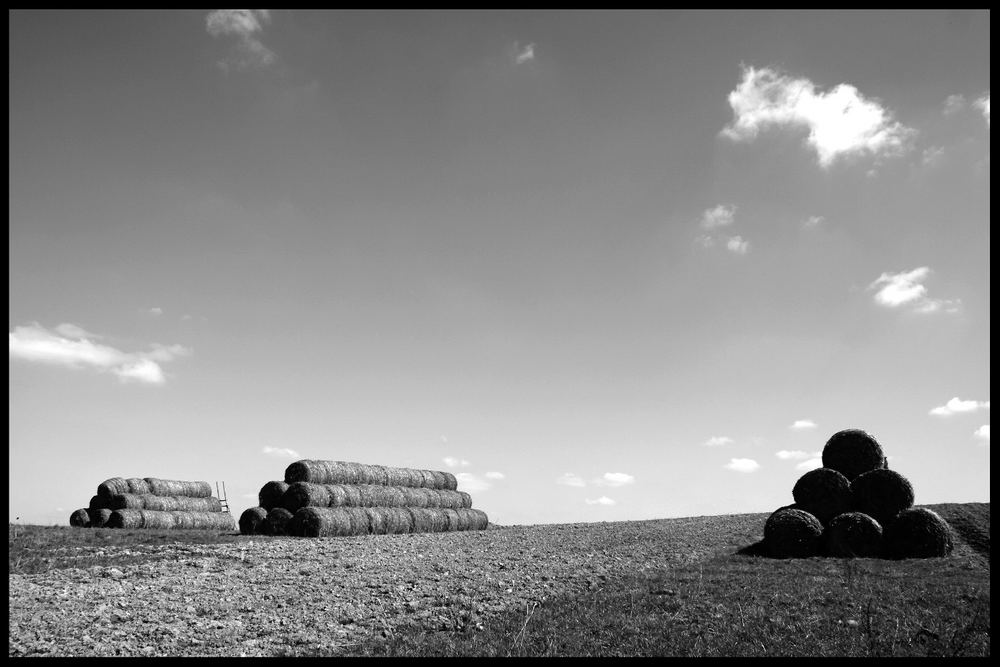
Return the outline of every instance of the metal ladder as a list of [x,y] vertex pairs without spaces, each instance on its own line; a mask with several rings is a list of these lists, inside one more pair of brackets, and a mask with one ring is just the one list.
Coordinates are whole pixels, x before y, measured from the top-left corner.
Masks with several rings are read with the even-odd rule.
[[226,494],[225,481],[222,482],[222,490],[220,494],[219,487],[219,483],[220,482],[216,481],[216,496],[219,498],[221,507],[223,512],[230,512],[228,501]]

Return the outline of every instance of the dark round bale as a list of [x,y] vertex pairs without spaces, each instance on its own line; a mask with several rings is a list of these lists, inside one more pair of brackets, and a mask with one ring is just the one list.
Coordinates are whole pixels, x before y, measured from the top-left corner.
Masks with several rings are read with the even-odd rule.
[[447,532],[459,531],[459,513],[454,509],[446,508],[441,510],[444,518],[444,531]]
[[898,472],[886,469],[877,469],[861,474],[851,482],[851,489],[854,509],[869,515],[885,527],[900,512],[913,506],[914,500],[914,491],[910,482]]
[[382,535],[387,533],[387,516],[385,507],[372,506],[363,508],[367,514],[371,533],[373,534]]
[[146,509],[146,503],[145,496],[134,494],[120,494],[109,497],[105,499],[108,508],[113,510],[124,509]]
[[105,480],[97,487],[97,495],[105,497],[110,497],[116,495],[120,495],[129,493],[129,487],[127,482],[124,478],[116,477]]
[[330,508],[304,507],[298,511],[293,519],[299,519],[303,536],[312,537],[345,536],[351,534],[351,520],[346,508]]
[[267,513],[263,532],[268,535],[281,536],[288,534],[288,525],[294,515],[288,510],[282,507],[277,507]]
[[823,533],[823,543],[828,556],[843,558],[876,558],[882,555],[883,528],[873,517],[861,512],[848,512],[834,517],[829,523]]
[[263,528],[269,512],[263,507],[252,507],[245,510],[241,515],[239,519],[239,524],[240,534],[247,535],[263,534]]
[[106,527],[111,515],[112,510],[105,508],[88,508],[87,511],[90,521],[91,527],[97,528]]
[[346,506],[348,502],[348,493],[345,485],[337,484],[328,484],[326,488],[330,498],[328,506],[331,507],[339,507]]
[[793,496],[797,505],[817,518],[825,526],[833,517],[852,510],[851,485],[847,478],[838,471],[825,467],[809,471],[802,475],[793,487]]
[[776,558],[799,558],[819,555],[821,547],[822,525],[816,517],[802,509],[778,509],[768,517],[764,529],[764,543],[769,554]]
[[69,522],[72,527],[91,527],[90,516],[86,509],[82,508],[76,510],[71,514]]
[[152,490],[144,478],[127,478],[126,482],[129,488],[128,494],[144,495],[152,494]]
[[281,498],[290,486],[287,482],[279,481],[270,481],[262,486],[258,494],[259,506],[269,511],[275,507],[281,506]]
[[284,477],[284,481],[289,484],[297,482],[313,482],[315,476],[313,472],[315,461],[304,459],[289,464],[286,468]]
[[880,445],[873,436],[860,429],[846,429],[835,433],[826,443],[822,452],[822,459],[823,467],[836,470],[852,481],[859,475],[869,471],[882,468],[885,464],[886,458]]
[[301,537],[305,537],[305,530],[303,522],[303,511],[309,508],[304,508],[295,513],[286,525],[285,529],[288,536]]
[[290,484],[288,489],[281,498],[281,506],[293,514],[303,507],[328,507],[330,502],[330,494],[326,485],[307,482],[295,482]]
[[952,553],[954,542],[951,528],[945,520],[932,510],[919,507],[902,510],[885,528],[884,535],[885,550],[887,557],[895,559],[941,557]]
[[138,529],[143,528],[143,510],[133,509],[122,509],[120,510],[113,510],[111,516],[108,520],[107,527],[111,528],[132,529]]
[[413,517],[413,532],[417,533],[428,532],[441,532],[444,528],[445,524],[445,520],[444,516],[439,509],[435,509],[416,507],[411,507],[407,509]]
[[89,509],[111,509],[109,502],[109,497],[98,495],[94,495],[91,499],[88,506]]
[[441,472],[445,480],[443,488],[447,490],[457,490],[457,479],[453,473],[447,472]]

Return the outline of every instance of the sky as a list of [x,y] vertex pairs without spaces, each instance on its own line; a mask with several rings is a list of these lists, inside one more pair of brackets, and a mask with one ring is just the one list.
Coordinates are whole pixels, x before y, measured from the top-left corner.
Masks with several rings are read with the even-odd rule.
[[990,24],[988,11],[621,11],[9,11],[9,520],[62,525],[110,476],[223,481],[234,514],[257,504],[257,491],[298,458],[325,459],[451,471],[493,522],[503,525],[634,520],[769,511],[791,502],[794,481],[817,465],[825,440],[840,429],[861,428],[876,436],[894,468],[912,481],[918,504],[989,501],[989,332]]

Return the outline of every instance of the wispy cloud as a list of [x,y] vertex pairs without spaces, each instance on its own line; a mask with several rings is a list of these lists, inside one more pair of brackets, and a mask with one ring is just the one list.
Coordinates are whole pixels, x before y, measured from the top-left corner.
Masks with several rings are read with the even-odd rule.
[[455,457],[447,456],[442,459],[446,466],[450,468],[461,467],[468,467],[470,464],[470,462],[464,459],[460,459]]
[[602,496],[596,499],[585,499],[585,502],[589,505],[603,505],[608,506],[615,505],[616,501],[606,496]]
[[279,458],[288,458],[297,459],[301,458],[298,452],[289,448],[278,448],[269,446],[265,446],[261,451],[266,455]]
[[784,460],[800,460],[807,459],[812,457],[819,456],[819,454],[812,454],[799,450],[781,450],[776,453],[777,458]]
[[143,312],[148,315],[153,317],[157,317],[162,316],[164,312],[162,308],[158,307],[152,307],[144,310]]
[[761,467],[755,460],[744,458],[732,458],[724,467],[735,472],[746,473],[753,473]]
[[270,22],[270,10],[222,9],[213,11],[206,16],[206,30],[213,37],[231,36],[237,40],[232,54],[218,63],[223,70],[268,66],[276,61],[276,55],[261,42],[256,35],[263,31],[263,26]]
[[816,423],[811,420],[807,419],[800,419],[791,424],[789,428],[797,430],[802,430],[813,429],[817,427]]
[[489,490],[492,485],[489,481],[471,473],[464,472],[455,474],[458,484],[458,488],[469,493],[482,492]]
[[927,148],[922,152],[921,159],[922,165],[926,167],[932,167],[941,163],[944,158],[945,150],[943,147],[936,147],[932,146]]
[[943,114],[949,116],[959,112],[965,108],[967,103],[966,98],[960,94],[954,94],[947,97],[943,105]]
[[823,216],[818,216],[814,215],[808,217],[802,224],[804,228],[808,229],[812,229],[816,228],[826,220]]
[[727,97],[734,114],[733,121],[721,131],[721,135],[735,141],[753,141],[762,129],[773,127],[805,128],[809,131],[805,142],[816,152],[820,167],[828,168],[838,159],[861,154],[887,156],[904,152],[915,131],[892,119],[892,114],[877,102],[866,98],[853,85],[842,83],[827,92],[818,89],[813,82],[805,78],[794,78],[769,67],[758,68],[743,66],[743,79]]
[[735,441],[731,438],[726,436],[712,436],[702,444],[710,447],[728,445],[726,444],[731,444]]
[[796,469],[800,471],[807,471],[823,467],[822,460],[819,456],[802,462],[796,465]]
[[977,99],[973,102],[973,106],[978,109],[979,109],[987,123],[988,127],[990,126],[990,95],[988,91],[981,97]]
[[510,50],[511,60],[517,65],[521,65],[533,61],[535,58],[535,44],[531,43],[521,46],[518,42],[514,42]]
[[500,480],[505,479],[505,475],[503,473],[495,471],[487,471],[483,476],[489,479]]
[[574,487],[582,487],[586,486],[586,482],[579,476],[573,473],[565,473],[556,479],[556,483],[562,485]]
[[108,345],[93,342],[90,338],[99,338],[72,324],[60,324],[53,333],[36,323],[26,326],[19,326],[9,333],[10,357],[27,361],[73,368],[89,368],[97,371],[110,373],[124,382],[159,385],[165,383],[166,378],[160,365],[190,354],[191,350],[180,345],[166,346],[154,343],[147,352],[124,352]]
[[613,473],[609,472],[600,477],[592,481],[598,486],[619,487],[634,483],[635,479],[634,476],[624,473]]
[[948,401],[945,405],[936,407],[929,411],[929,415],[940,416],[949,416],[960,413],[970,413],[990,408],[990,401],[962,400],[956,396]]
[[728,250],[736,254],[742,255],[747,253],[749,249],[749,242],[743,239],[738,235],[729,238],[726,245]]
[[978,439],[984,442],[989,443],[990,439],[990,426],[991,425],[987,424],[980,427],[974,432],[974,436]]
[[961,301],[957,299],[950,300],[934,299],[927,296],[927,288],[921,283],[929,277],[931,272],[929,267],[919,267],[913,270],[893,274],[885,272],[878,278],[870,284],[868,290],[877,289],[873,299],[879,304],[893,309],[905,305],[911,307],[914,312],[922,313],[943,312],[953,313],[957,311]]
[[735,219],[736,206],[729,204],[720,204],[712,208],[706,209],[703,213],[700,222],[702,228],[709,230],[731,225]]

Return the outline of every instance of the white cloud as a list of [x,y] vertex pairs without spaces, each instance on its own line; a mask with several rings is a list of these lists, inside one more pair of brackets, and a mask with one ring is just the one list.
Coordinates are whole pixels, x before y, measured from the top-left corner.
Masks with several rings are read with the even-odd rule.
[[973,106],[980,110],[989,127],[990,125],[990,95],[987,91],[984,95],[973,102]]
[[596,499],[585,499],[585,502],[589,505],[594,505],[596,504],[608,506],[615,505],[616,501],[606,496],[602,496]]
[[789,428],[797,430],[814,429],[817,425],[812,420],[806,419],[802,419],[800,420],[796,420]]
[[582,487],[586,486],[586,482],[580,477],[572,473],[565,473],[556,480],[557,484],[575,487]]
[[746,254],[749,249],[749,242],[742,239],[742,237],[738,235],[729,238],[727,242],[727,249],[736,254]]
[[974,433],[975,437],[983,441],[988,443],[990,440],[990,425],[986,424],[977,429]]
[[796,465],[796,469],[800,471],[807,471],[823,467],[822,458],[816,457],[802,462]]
[[927,289],[922,283],[930,274],[930,269],[926,267],[919,267],[911,271],[892,274],[883,272],[880,277],[870,284],[868,289],[878,289],[874,296],[875,301],[881,305],[892,308],[909,304],[917,313],[929,313],[941,311],[952,313],[957,312],[960,300],[933,299],[927,296]]
[[852,85],[842,83],[827,92],[819,91],[814,83],[804,78],[793,78],[770,68],[758,68],[743,66],[743,81],[727,96],[734,113],[734,120],[721,131],[722,135],[735,141],[753,141],[762,129],[774,126],[804,128],[808,130],[807,144],[816,151],[820,167],[827,168],[840,158],[867,153],[877,157],[902,153],[915,131],[893,120],[891,114],[877,102],[867,99]]
[[237,41],[234,53],[219,63],[220,67],[227,71],[231,68],[240,69],[251,67],[262,67],[272,64],[276,59],[275,54],[262,43],[255,35],[263,31],[263,26],[271,21],[269,10],[223,9],[210,12],[206,18],[206,29],[212,37],[233,36]]
[[734,471],[744,473],[751,473],[759,469],[760,465],[755,461],[751,459],[741,458],[732,458],[729,463],[725,465],[725,468]]
[[726,436],[711,436],[707,441],[702,444],[705,446],[721,446],[734,443],[733,439]]
[[817,227],[826,220],[823,216],[814,216],[809,217],[802,223],[804,228],[808,229],[812,229]]
[[938,164],[943,160],[945,151],[943,147],[929,147],[922,152],[921,163],[926,167],[932,167]]
[[634,483],[635,479],[634,476],[624,473],[610,473],[605,473],[602,477],[594,480],[595,484],[600,486],[619,487]]
[[937,416],[950,416],[957,413],[970,413],[982,409],[989,409],[990,405],[990,401],[962,400],[956,396],[948,401],[945,405],[936,407],[930,410],[929,414]]
[[491,488],[491,483],[477,476],[470,473],[459,473],[455,475],[458,482],[458,488],[469,493],[483,492]]
[[524,64],[533,61],[535,58],[535,43],[530,43],[522,47],[518,42],[514,42],[511,51],[511,55],[514,63],[518,65]]
[[289,448],[278,448],[269,446],[265,446],[262,450],[263,454],[279,458],[287,458],[298,459],[300,458],[300,454],[294,450]]
[[800,460],[810,458],[812,455],[804,451],[798,450],[781,450],[775,453],[779,459],[786,460]]
[[731,225],[734,221],[736,207],[733,205],[720,204],[712,208],[707,209],[703,212],[700,224],[702,228],[710,230],[720,227]]
[[56,365],[72,368],[91,368],[99,372],[111,373],[124,382],[134,382],[159,385],[165,383],[165,377],[159,363],[166,363],[191,353],[189,349],[179,345],[166,346],[154,344],[150,351],[130,353],[122,351],[110,346],[92,342],[89,338],[99,338],[72,324],[64,323],[56,327],[56,331],[52,332],[34,322],[27,326],[19,326],[9,333],[10,357],[32,362]]
[[490,471],[484,474],[485,478],[491,479],[500,480],[505,478],[505,476],[502,472]]
[[143,311],[147,314],[151,316],[156,317],[162,316],[163,312],[164,312],[162,308],[158,307],[153,307]]
[[442,459],[446,466],[450,468],[461,467],[468,467],[471,463],[465,459],[461,459],[454,457],[449,456]]
[[966,104],[966,98],[960,94],[956,94],[954,95],[949,95],[946,99],[943,106],[943,114],[947,116],[955,114],[965,108]]

